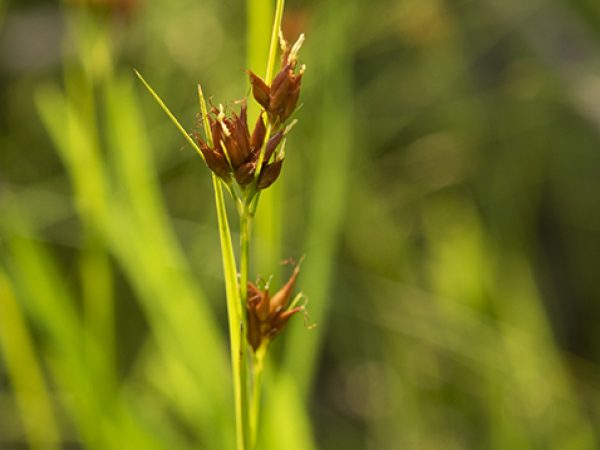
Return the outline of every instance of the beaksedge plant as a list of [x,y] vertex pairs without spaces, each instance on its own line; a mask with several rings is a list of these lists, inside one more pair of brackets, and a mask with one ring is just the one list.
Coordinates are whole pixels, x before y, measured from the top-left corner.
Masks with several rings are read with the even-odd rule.
[[[295,122],[287,123],[297,107],[305,65],[298,66],[298,53],[304,40],[304,34],[290,47],[280,30],[284,1],[277,0],[265,79],[248,70],[253,98],[262,108],[251,132],[248,126],[246,99],[242,100],[239,113],[232,111],[228,113],[222,105],[208,109],[201,86],[198,84],[198,95],[205,137],[198,130],[189,134],[138,71],[136,74],[170,119],[211,170],[224,270],[235,405],[237,450],[250,450],[256,448],[264,359],[270,343],[283,329],[293,315],[304,310],[300,293],[290,302],[301,264],[296,265],[290,278],[275,294],[271,295],[269,283],[262,280],[255,284],[248,281],[249,264],[248,255],[253,220],[259,203],[261,191],[272,185],[280,175],[285,156],[285,139]],[[225,204],[223,188],[228,192],[235,203],[240,223],[239,277]],[[274,77],[274,71],[278,40],[281,48],[281,68]]]

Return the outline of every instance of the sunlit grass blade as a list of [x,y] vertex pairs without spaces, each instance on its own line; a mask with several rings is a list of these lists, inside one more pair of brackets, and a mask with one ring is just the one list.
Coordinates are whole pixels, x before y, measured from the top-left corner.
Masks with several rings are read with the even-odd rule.
[[[175,352],[187,362],[191,362],[199,379],[203,379],[202,375],[207,374],[208,381],[212,374],[196,363],[199,359],[196,342],[203,342],[207,345],[206,358],[215,361],[214,355],[218,354],[219,342],[214,326],[210,327],[202,317],[211,317],[198,312],[197,296],[184,280],[184,276],[172,267],[182,267],[168,250],[169,244],[163,245],[165,239],[157,239],[148,229],[148,224],[138,223],[145,214],[135,214],[136,218],[132,217],[135,207],[126,209],[115,203],[107,187],[108,181],[103,171],[104,161],[88,159],[83,167],[78,153],[95,145],[82,120],[68,105],[57,91],[44,91],[38,97],[39,108],[64,161],[75,188],[77,203],[86,207],[80,210],[86,224],[93,222],[95,229],[99,231],[136,287],[138,282],[143,286],[151,285],[155,288],[150,291],[142,289],[144,303],[154,324],[159,324],[156,329],[162,352]],[[204,401],[197,405],[205,413],[197,418],[200,423],[214,423],[213,415],[219,416],[221,401],[212,401],[220,392],[218,383],[202,383],[198,386],[206,386]],[[119,402],[113,406],[124,411],[121,415],[115,417],[122,421],[112,424],[111,427],[131,427],[125,405]],[[69,127],[77,139],[62,139],[62,125]],[[133,426],[137,433],[131,432],[131,446],[136,445],[132,439],[144,441],[143,432]],[[96,427],[96,431],[106,443],[113,439],[112,432],[105,435],[102,427]],[[94,401],[102,399],[103,403],[111,396],[105,395],[101,397],[92,396],[88,399],[91,408],[95,408]],[[128,229],[136,226],[139,230],[128,235]],[[177,308],[172,307],[174,297],[178,299]],[[219,438],[218,434],[208,434],[204,436]],[[92,192],[98,202],[90,201]],[[122,185],[130,186],[131,182],[127,179]],[[155,245],[147,246],[153,240]],[[109,204],[110,208],[100,207]],[[132,150],[125,147],[126,152]],[[85,417],[84,413],[77,416]]]
[[[105,404],[108,398],[103,381],[102,371],[91,365],[97,358],[84,359],[84,349],[82,340],[84,333],[74,308],[72,298],[55,265],[45,250],[29,238],[15,235],[15,229],[26,236],[35,235],[29,224],[10,209],[1,224],[4,234],[9,237],[5,242],[9,255],[9,267],[12,278],[23,299],[27,314],[32,318],[32,323],[47,336],[46,342],[52,345],[53,351],[49,354],[46,345],[42,346],[42,350],[46,353],[55,383],[64,392],[79,392],[67,406],[67,410],[74,416],[76,427],[81,438],[91,448],[95,448],[92,443],[106,444],[101,431],[101,403]],[[99,398],[90,395],[92,383]],[[100,398],[104,398],[103,402],[96,402]]]
[[60,431],[54,416],[55,412],[53,408],[27,323],[15,296],[14,290],[10,281],[0,268],[0,353],[3,357],[11,382],[14,394],[24,426],[26,438],[32,450],[58,450],[60,441]]
[[[36,101],[43,121],[65,163],[71,170],[74,186],[77,193],[77,206],[84,229],[84,245],[79,255],[80,261],[79,265],[85,316],[85,339],[100,341],[106,350],[96,356],[103,360],[99,363],[106,366],[107,376],[114,385],[115,375],[113,280],[112,269],[100,231],[102,221],[106,216],[107,206],[105,193],[106,189],[106,178],[100,154],[100,146],[96,140],[97,132],[96,127],[89,124],[77,110],[75,104],[55,89],[48,87],[37,92]],[[87,87],[80,86],[80,96],[92,95]],[[86,102],[80,97],[77,102],[93,105],[93,101]],[[93,111],[86,110],[84,115],[94,117]]]
[[[152,152],[138,102],[128,79],[120,78],[106,84],[107,131],[109,148],[119,185],[126,187],[119,198],[113,200],[112,224],[109,230],[111,248],[129,277],[149,318],[152,329],[162,354],[162,362],[168,369],[161,380],[154,378],[158,389],[170,398],[177,399],[173,405],[209,446],[229,446],[229,433],[217,434],[207,431],[217,422],[227,429],[229,391],[221,381],[226,367],[226,349],[213,313],[203,293],[191,276],[189,264],[167,219],[168,215],[160,193],[156,172],[151,156]],[[198,353],[197,342],[203,342],[202,353]],[[180,343],[173,348],[173,335]],[[172,379],[172,383],[165,383],[165,378]],[[149,249],[146,242],[154,243]]]

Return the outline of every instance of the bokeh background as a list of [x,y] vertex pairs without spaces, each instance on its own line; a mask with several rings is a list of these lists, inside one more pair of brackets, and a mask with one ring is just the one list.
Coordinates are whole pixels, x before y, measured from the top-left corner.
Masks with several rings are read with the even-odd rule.
[[[309,299],[310,327],[299,317],[275,343],[267,371],[260,445],[265,450],[533,449],[590,450],[600,448],[600,5],[593,0],[287,0],[284,29],[291,41],[302,31],[308,36],[300,58],[307,66],[298,123],[286,145],[287,158],[280,181],[263,196],[255,232],[251,277],[274,275],[280,281],[291,269],[279,261],[306,256],[299,285]],[[0,9],[0,449],[233,449],[233,405],[228,365],[225,299],[209,172],[135,78],[132,68],[139,69],[190,131],[198,126],[197,82],[214,102],[229,105],[249,93],[244,67],[264,73],[273,0],[73,0],[69,2],[3,0]]]

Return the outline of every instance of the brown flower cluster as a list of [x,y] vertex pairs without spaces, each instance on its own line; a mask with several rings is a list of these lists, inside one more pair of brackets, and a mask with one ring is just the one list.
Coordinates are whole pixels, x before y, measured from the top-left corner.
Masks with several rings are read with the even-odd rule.
[[262,344],[268,342],[280,333],[293,315],[298,312],[304,310],[303,306],[288,305],[300,269],[298,264],[294,270],[290,278],[284,286],[271,297],[268,287],[262,290],[253,283],[248,283],[247,308],[248,328],[247,335],[248,341],[255,352]]
[[[245,186],[253,180],[257,164],[266,136],[266,129],[261,113],[251,135],[247,125],[247,107],[243,103],[239,115],[233,112],[230,118],[226,116],[223,111],[213,107],[209,115],[209,121],[213,145],[212,147],[197,134],[196,139],[208,166],[215,174],[228,182],[232,175],[240,186]],[[258,189],[263,189],[271,185],[279,175],[283,161],[283,155],[279,154],[274,161],[263,165],[257,184]],[[268,162],[284,137],[284,133],[282,129],[270,137],[265,148],[264,160]]]
[[[212,108],[208,118],[211,134],[212,146],[198,134],[195,136],[199,147],[209,168],[218,176],[227,182],[234,178],[238,185],[244,187],[256,179],[256,190],[268,188],[279,177],[284,159],[283,151],[277,149],[290,127],[285,128],[285,123],[297,106],[304,67],[303,65],[296,74],[297,54],[303,42],[302,36],[291,48],[284,39],[280,38],[282,49],[282,68],[274,78],[270,86],[251,71],[247,71],[250,77],[254,99],[263,107],[251,134],[247,123],[247,108],[245,102],[241,107],[239,114],[232,112],[228,117],[222,109]],[[268,121],[269,131],[264,123]]]

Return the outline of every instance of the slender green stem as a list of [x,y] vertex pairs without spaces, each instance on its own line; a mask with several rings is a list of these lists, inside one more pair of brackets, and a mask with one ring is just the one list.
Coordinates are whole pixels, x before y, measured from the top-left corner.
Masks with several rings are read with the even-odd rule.
[[225,279],[230,339],[232,372],[234,387],[237,447],[238,450],[249,450],[249,425],[248,421],[249,413],[248,396],[245,327],[245,316],[242,312],[242,305],[237,277],[237,273],[229,225],[226,213],[221,183],[214,173],[212,177],[215,197]]
[[[247,325],[246,316],[247,289],[249,269],[249,249],[252,221],[252,217],[249,213],[248,209],[248,205],[244,202],[240,211],[240,279],[239,288],[241,312],[241,321],[243,326],[240,344],[240,357],[243,358],[242,365],[245,372],[244,382],[247,383],[247,374],[248,366],[246,357],[248,353],[246,335],[246,329]],[[245,383],[244,397],[246,404],[244,421],[244,425],[248,427],[246,431],[248,450],[253,448],[251,416],[250,407],[247,403],[248,401],[248,385]]]
[[249,212],[248,207],[245,203],[240,215],[240,296],[242,301],[242,305],[245,305],[247,298],[247,290],[249,267],[249,248],[251,233],[252,217]]
[[250,423],[251,437],[251,449],[254,450],[257,444],[260,410],[262,390],[262,379],[264,368],[264,359],[266,354],[267,344],[264,344],[255,352],[253,362],[253,387],[251,411]]
[[[246,25],[247,35],[247,68],[258,74],[264,69],[264,64],[268,59],[270,33],[275,6],[274,0],[246,0],[247,21]],[[247,111],[249,123],[254,123],[260,111],[260,105],[256,102],[248,102],[248,109]]]
[[[237,450],[252,450],[256,444],[258,418],[260,406],[261,384],[263,367],[264,351],[260,349],[255,355],[252,412],[249,408],[248,385],[248,372],[245,305],[247,298],[247,288],[249,268],[249,248],[252,220],[258,203],[259,193],[255,192],[242,201],[229,186],[224,183],[213,173],[212,178],[214,190],[225,280],[230,337],[232,370],[234,386]],[[238,283],[236,264],[223,194],[223,184],[237,200],[240,220],[240,278]],[[277,0],[267,64],[266,82],[270,83],[273,77],[280,29],[285,0]],[[135,71],[137,76],[184,137],[200,155],[204,158],[198,146],[182,126],[159,96],[144,79],[139,72]],[[207,108],[202,89],[198,85],[198,94],[207,142],[212,146]],[[265,138],[257,164],[254,183],[258,183],[266,149],[266,145],[271,135],[273,126],[268,122]]]
[[[279,39],[279,32],[281,28],[282,17],[285,4],[285,0],[277,0],[272,30],[266,71],[265,82],[269,85],[273,77]],[[265,150],[272,131],[272,125],[270,121],[268,121],[265,139],[258,158],[255,173],[255,183],[258,183],[258,181],[264,160]],[[258,193],[257,195],[256,204],[258,203]]]
[[[246,316],[243,306],[245,302],[248,267],[247,249],[248,245],[247,230],[247,225],[242,222],[241,239],[242,244],[240,258],[241,280],[238,286],[237,273],[230,230],[227,217],[221,182],[214,173],[212,177],[218,221],[225,278],[230,337],[232,370],[234,386],[237,446],[238,450],[249,450],[250,440],[247,369]],[[198,85],[198,94],[206,136],[209,143],[213,147],[212,138],[208,121],[206,102],[200,85]],[[247,216],[241,214],[242,218]]]
[[275,62],[278,44],[279,32],[281,28],[281,25],[285,3],[285,0],[277,0],[274,18],[269,51],[269,57],[268,57],[265,81],[269,85],[274,75]]

